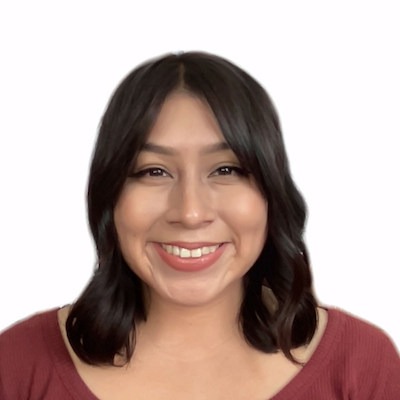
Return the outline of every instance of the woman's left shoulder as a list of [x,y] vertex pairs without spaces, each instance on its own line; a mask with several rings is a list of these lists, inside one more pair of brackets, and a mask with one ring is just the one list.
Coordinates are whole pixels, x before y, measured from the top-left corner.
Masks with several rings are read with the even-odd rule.
[[384,330],[370,322],[341,309],[332,307],[328,309],[328,322],[336,333],[335,353],[337,353],[337,358],[342,358],[350,368],[361,371],[365,369],[369,373],[375,372],[376,373],[381,373],[383,369],[394,368],[400,374],[400,358],[399,351],[390,337]]
[[328,307],[328,324],[325,334],[329,336],[325,342],[328,346],[325,350],[330,353],[328,367],[334,375],[343,377],[343,383],[356,398],[365,399],[400,399],[400,355],[392,340],[386,332],[372,323],[339,308]]
[[328,309],[328,319],[338,328],[338,332],[341,336],[341,342],[344,344],[349,344],[353,348],[370,349],[370,350],[386,348],[397,351],[393,342],[388,333],[376,325],[358,316],[354,315],[349,312],[339,308],[329,307]]

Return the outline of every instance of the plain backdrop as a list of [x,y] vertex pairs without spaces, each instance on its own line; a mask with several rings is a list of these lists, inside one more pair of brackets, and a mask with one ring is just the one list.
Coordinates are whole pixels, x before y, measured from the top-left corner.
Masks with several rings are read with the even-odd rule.
[[91,155],[100,119],[112,92],[125,75],[143,61],[169,52],[200,50],[223,56],[246,70],[264,86],[276,104],[281,120],[293,177],[307,201],[309,212],[306,234],[317,296],[321,303],[341,308],[382,328],[400,348],[399,295],[400,261],[400,165],[399,146],[400,124],[400,44],[399,3],[395,1],[204,1],[200,2],[180,1],[76,1],[62,2],[38,1],[2,1],[0,8],[0,194],[0,330],[36,312],[73,302],[89,280],[95,264],[94,250],[86,219],[85,191]]

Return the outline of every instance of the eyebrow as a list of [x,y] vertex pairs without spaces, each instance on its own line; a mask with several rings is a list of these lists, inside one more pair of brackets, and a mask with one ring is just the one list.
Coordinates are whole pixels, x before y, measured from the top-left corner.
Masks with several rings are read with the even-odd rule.
[[[163,155],[174,156],[180,154],[173,147],[167,146],[158,145],[154,143],[150,142],[146,142],[141,146],[141,151],[150,152]],[[232,150],[231,149],[227,142],[219,142],[206,146],[201,150],[201,154],[204,155],[215,153],[222,151]]]

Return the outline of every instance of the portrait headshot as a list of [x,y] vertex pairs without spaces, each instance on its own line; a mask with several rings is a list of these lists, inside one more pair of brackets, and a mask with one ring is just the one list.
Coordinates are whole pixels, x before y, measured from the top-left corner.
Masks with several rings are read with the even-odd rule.
[[[170,399],[225,400],[400,399],[400,329],[397,321],[398,231],[398,158],[393,134],[399,127],[394,106],[387,100],[381,105],[379,95],[390,95],[400,88],[396,65],[378,62],[361,72],[351,65],[356,50],[363,66],[373,49],[382,61],[393,57],[379,44],[371,43],[368,51],[340,6],[335,11],[347,34],[338,37],[331,33],[334,22],[321,23],[327,9],[315,9],[322,20],[307,17],[314,28],[321,29],[324,46],[315,54],[317,35],[312,28],[298,32],[307,45],[299,49],[294,25],[286,40],[278,37],[285,29],[277,22],[264,30],[278,39],[257,40],[248,48],[235,36],[236,47],[227,45],[225,34],[202,36],[202,32],[177,40],[174,34],[158,27],[158,36],[138,45],[138,32],[146,28],[143,20],[137,28],[114,22],[115,31],[104,31],[108,9],[98,8],[99,20],[91,25],[104,41],[89,34],[76,16],[77,34],[71,38],[53,22],[59,50],[29,66],[10,68],[10,76],[27,75],[7,86],[6,119],[11,133],[3,133],[10,150],[3,165],[7,239],[3,241],[5,258],[0,277],[3,304],[0,325],[0,400],[86,400]],[[398,42],[392,34],[393,18],[381,10],[385,23],[379,37]],[[366,8],[357,29],[369,35],[369,22],[377,10]],[[265,7],[272,14],[284,21],[285,9]],[[380,84],[385,67],[392,86]],[[44,30],[33,34],[51,41]],[[350,8],[349,15],[357,15],[359,8]],[[49,44],[37,45],[43,54]],[[343,52],[335,45],[349,43]],[[119,9],[124,22],[131,20]],[[379,76],[369,76],[375,67]]]

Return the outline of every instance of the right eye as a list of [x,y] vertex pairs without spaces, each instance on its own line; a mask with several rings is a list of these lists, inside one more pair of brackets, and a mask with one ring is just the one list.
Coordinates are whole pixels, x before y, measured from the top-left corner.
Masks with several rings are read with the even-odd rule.
[[156,168],[149,168],[139,171],[132,175],[132,177],[137,178],[146,177],[144,176],[153,177],[161,177],[169,175],[163,170],[163,169],[155,167]]

